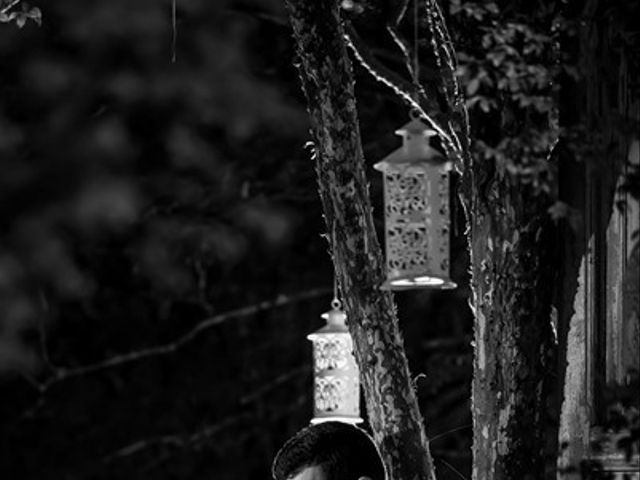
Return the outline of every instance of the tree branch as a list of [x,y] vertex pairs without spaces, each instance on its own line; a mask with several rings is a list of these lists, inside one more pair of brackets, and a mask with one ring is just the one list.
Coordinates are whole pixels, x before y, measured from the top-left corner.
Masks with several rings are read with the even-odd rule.
[[440,75],[443,80],[443,91],[446,97],[448,104],[453,107],[461,98],[459,87],[455,73],[456,73],[457,64],[455,52],[453,48],[451,38],[445,23],[443,14],[437,0],[426,0],[427,22],[431,36],[431,43],[435,56],[437,65],[440,70]]
[[82,376],[106,369],[120,366],[140,360],[156,356],[165,355],[175,352],[207,330],[228,320],[234,318],[253,315],[260,312],[284,306],[293,303],[317,297],[331,293],[332,289],[328,287],[318,287],[304,292],[288,295],[282,294],[272,300],[266,300],[253,305],[247,306],[216,315],[203,320],[186,333],[172,342],[111,357],[99,362],[78,367],[68,368],[57,366],[52,366],[52,375],[47,379],[35,384],[42,395],[53,385],[71,378]]
[[443,13],[437,0],[425,0],[427,23],[430,33],[432,47],[436,60],[437,66],[440,72],[441,88],[443,94],[454,115],[450,116],[447,123],[447,128],[451,138],[454,142],[452,146],[458,157],[458,169],[461,170],[465,150],[468,148],[466,139],[469,135],[468,117],[465,103],[456,74],[457,68],[457,59],[450,35],[447,28]]
[[445,142],[452,143],[450,136],[445,130],[447,121],[440,112],[440,107],[435,99],[427,95],[423,88],[418,91],[419,99],[415,99],[415,85],[405,79],[379,62],[366,46],[349,21],[345,21],[345,41],[356,57],[359,63],[377,80],[393,90],[397,95],[405,100],[411,107],[416,109],[427,122]]
[[303,374],[309,374],[311,371],[311,365],[308,364],[297,368],[293,370],[280,375],[271,381],[252,392],[240,398],[239,404],[245,405],[250,403],[263,396],[276,388],[297,377]]
[[[233,416],[227,417],[222,421],[212,424],[207,425],[191,433],[176,433],[152,437],[138,440],[118,449],[112,453],[103,457],[102,461],[106,463],[111,463],[123,458],[138,454],[153,447],[161,447],[163,446],[182,449],[201,446],[204,442],[229,427],[243,421],[252,419],[253,415],[245,411]],[[278,418],[287,416],[296,411],[299,411],[302,405],[308,404],[309,400],[309,393],[305,393],[292,400],[285,409],[280,411]],[[160,458],[159,463],[167,458],[165,454],[165,458]]]
[[15,6],[21,2],[21,0],[12,0],[6,5],[0,9],[0,14],[5,14]]
[[173,434],[165,435],[139,440],[121,448],[103,458],[103,462],[107,463],[111,463],[116,460],[136,454],[153,447],[166,446],[176,448],[185,448],[196,445],[200,445],[206,440],[218,433],[222,430],[249,417],[248,413],[243,413],[238,415],[226,418],[222,421],[217,423],[208,425],[192,433],[180,434]]
[[413,79],[416,85],[420,85],[419,84],[416,73],[413,67],[412,58],[412,53],[411,48],[405,40],[401,36],[398,30],[397,25],[388,24],[386,28],[393,40],[401,51],[404,59],[407,70]]
[[438,458],[438,460],[446,466],[457,475],[460,479],[465,480],[470,480],[466,477],[458,470],[449,463],[442,458]]
[[334,0],[286,0],[285,4],[293,27],[302,85],[306,96],[315,148],[314,155],[320,197],[322,202],[327,231],[332,233],[331,251],[335,274],[342,291],[346,292],[344,306],[349,319],[348,327],[354,342],[354,353],[360,369],[360,376],[365,395],[369,422],[390,478],[421,480],[435,480],[433,463],[404,350],[395,307],[391,293],[379,290],[385,276],[382,252],[376,236],[366,176],[355,100],[353,71],[345,43],[350,40],[341,17],[338,2]]
[[[408,8],[409,0],[401,0],[393,10],[387,23],[387,30],[394,41],[401,51],[403,55],[407,69],[413,79],[415,84],[419,86],[419,80],[412,64],[412,53],[411,48],[408,43],[401,36],[398,30],[399,26],[405,15]],[[417,43],[414,48],[418,48]]]

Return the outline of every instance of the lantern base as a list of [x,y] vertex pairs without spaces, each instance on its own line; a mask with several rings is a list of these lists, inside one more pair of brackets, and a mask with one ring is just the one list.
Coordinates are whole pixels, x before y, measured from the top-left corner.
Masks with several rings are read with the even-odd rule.
[[340,422],[354,425],[360,423],[364,421],[361,417],[353,417],[341,416],[337,415],[335,416],[314,417],[310,422],[312,425],[330,421],[336,421]]
[[438,289],[453,289],[457,287],[457,284],[448,278],[429,275],[416,275],[414,276],[406,276],[387,279],[380,288],[383,290],[397,290],[395,291],[425,288]]

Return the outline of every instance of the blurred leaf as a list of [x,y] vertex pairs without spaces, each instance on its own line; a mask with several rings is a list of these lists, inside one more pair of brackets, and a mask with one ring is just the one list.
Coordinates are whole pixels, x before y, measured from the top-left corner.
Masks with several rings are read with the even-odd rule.
[[480,81],[477,77],[472,79],[472,80],[468,82],[466,88],[467,96],[471,97],[472,96],[477,92],[480,85]]
[[137,189],[129,182],[119,179],[106,177],[97,179],[83,188],[74,201],[75,219],[81,229],[92,230],[105,227],[112,228],[120,228],[133,223],[137,218],[141,203]]
[[278,246],[287,241],[291,231],[291,225],[290,220],[284,211],[261,202],[251,202],[238,208],[234,216],[239,224],[248,229],[253,231],[258,234],[260,239],[267,243],[270,247]]

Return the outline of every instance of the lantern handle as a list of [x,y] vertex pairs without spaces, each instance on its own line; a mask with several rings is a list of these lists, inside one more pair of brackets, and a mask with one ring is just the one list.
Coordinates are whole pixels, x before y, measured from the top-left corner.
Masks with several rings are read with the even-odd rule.
[[333,298],[331,302],[331,306],[333,310],[340,310],[342,306],[342,305],[341,301],[337,298]]
[[[334,263],[333,284],[333,298],[331,302],[331,306],[333,310],[339,310],[342,308],[342,304],[339,298],[339,288],[338,281],[336,273],[335,265]],[[336,225],[335,221],[332,225],[332,246],[336,244],[336,238],[337,240],[336,231]]]

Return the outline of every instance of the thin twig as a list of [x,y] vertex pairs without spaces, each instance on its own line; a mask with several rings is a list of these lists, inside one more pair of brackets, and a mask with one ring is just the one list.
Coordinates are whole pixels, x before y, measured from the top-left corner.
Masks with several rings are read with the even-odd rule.
[[437,458],[439,459],[437,460],[441,462],[456,474],[463,480],[468,480],[461,472],[454,467],[448,462],[441,458]]
[[443,13],[437,0],[426,0],[427,22],[431,35],[431,41],[438,68],[439,67],[443,81],[443,90],[449,104],[453,106],[461,97],[456,75],[457,61],[450,35],[446,26]]
[[[418,80],[414,69],[412,60],[413,54],[411,48],[405,40],[401,37],[397,27],[393,25],[387,25],[387,30],[394,41],[402,53],[404,58],[406,68],[410,75],[414,80],[415,83],[418,84]],[[417,49],[417,45],[413,48]]]
[[165,445],[178,447],[183,446],[183,441],[179,436],[173,435],[169,435],[165,436],[156,437],[138,441],[124,447],[109,455],[103,459],[104,462],[109,463],[116,459],[132,455],[138,452],[152,447]]
[[14,372],[21,377],[35,389],[42,392],[42,386],[40,382],[31,374],[23,370],[19,370]]
[[458,159],[456,167],[460,170],[462,166],[462,152],[464,151],[462,143],[457,132],[463,132],[463,135],[468,135],[468,120],[464,100],[456,74],[457,66],[457,60],[450,34],[447,28],[442,10],[437,0],[426,0],[426,13],[427,23],[430,33],[432,49],[440,72],[442,93],[451,109],[456,112],[463,112],[456,120],[458,124],[458,130],[453,126],[452,117],[449,117],[447,128],[450,138],[454,141],[451,145]]
[[211,303],[207,297],[207,272],[202,262],[198,260],[194,260],[192,263],[194,270],[194,274],[196,279],[197,289],[197,297],[199,302],[203,307],[207,314],[213,314],[214,308]]
[[22,0],[12,0],[10,3],[3,7],[2,8],[0,11],[1,14],[5,14],[12,8],[18,4]]
[[[38,321],[40,354],[43,361],[47,368],[52,371],[57,370],[50,358],[47,342],[47,333],[45,324],[45,314],[39,315]],[[49,303],[44,292],[40,289],[39,295],[43,310],[43,313],[45,313],[47,318],[52,318],[50,301]]]
[[397,2],[395,9],[395,15],[391,15],[389,24],[393,25],[398,26],[404,17],[408,8],[409,0],[401,0],[401,2]]
[[310,365],[304,365],[306,366],[299,367],[289,372],[280,375],[273,380],[262,386],[256,390],[242,397],[239,402],[241,405],[245,405],[255,400],[294,378],[310,371]]
[[177,0],[172,0],[171,9],[171,18],[172,32],[171,51],[172,53],[171,58],[171,62],[175,64],[177,55],[176,53],[177,43],[177,33],[178,35],[177,28]]
[[190,434],[171,434],[139,440],[121,448],[103,458],[102,461],[106,463],[110,463],[118,459],[136,454],[147,449],[158,446],[169,446],[177,448],[186,448],[193,445],[198,445],[218,433],[222,430],[249,417],[247,413],[242,414],[227,418],[220,422],[206,426]]
[[114,356],[95,363],[72,368],[56,367],[50,377],[39,384],[39,390],[43,393],[53,385],[67,379],[85,375],[110,368],[124,365],[136,361],[151,357],[173,353],[184,346],[205,331],[230,319],[240,317],[253,315],[260,312],[284,306],[293,303],[331,293],[331,288],[325,287],[319,287],[306,291],[291,295],[282,294],[272,300],[266,300],[253,305],[247,306],[233,310],[202,320],[186,333],[174,341],[169,343]]
[[[454,145],[448,133],[444,130],[446,123],[439,111],[439,106],[435,100],[429,96],[422,90],[419,101],[414,98],[415,86],[379,62],[368,50],[353,27],[349,22],[345,22],[345,41],[360,63],[374,78],[390,88],[399,96],[405,100],[411,107],[416,109],[432,128],[436,131],[443,141]],[[424,102],[425,108],[420,104]]]
[[472,427],[472,424],[465,424],[467,425],[460,426],[447,431],[441,433],[434,436],[429,439],[430,442],[434,442],[434,441],[451,433],[462,430]]

